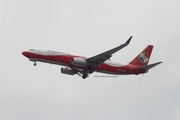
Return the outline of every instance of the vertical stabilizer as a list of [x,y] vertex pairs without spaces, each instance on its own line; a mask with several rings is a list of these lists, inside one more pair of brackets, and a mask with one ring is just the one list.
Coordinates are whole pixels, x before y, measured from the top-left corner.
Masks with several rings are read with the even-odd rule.
[[153,47],[152,45],[148,45],[143,51],[132,60],[129,64],[137,66],[144,66],[148,64],[151,54]]

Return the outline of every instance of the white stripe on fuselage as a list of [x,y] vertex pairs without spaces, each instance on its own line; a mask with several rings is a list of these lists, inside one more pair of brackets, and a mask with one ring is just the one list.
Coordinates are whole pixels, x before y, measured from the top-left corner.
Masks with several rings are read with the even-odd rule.
[[108,60],[103,63],[113,67],[122,67],[128,65],[125,63],[114,62],[109,60]]
[[46,50],[34,49],[29,49],[28,51],[32,53],[43,55],[68,55],[69,57],[70,54],[62,52],[50,50]]

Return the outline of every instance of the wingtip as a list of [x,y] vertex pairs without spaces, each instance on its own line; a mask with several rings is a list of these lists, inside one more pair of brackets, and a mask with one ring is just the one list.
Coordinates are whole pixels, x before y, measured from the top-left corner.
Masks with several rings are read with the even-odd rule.
[[132,38],[132,36],[130,36],[130,37],[126,42],[126,44],[129,44]]

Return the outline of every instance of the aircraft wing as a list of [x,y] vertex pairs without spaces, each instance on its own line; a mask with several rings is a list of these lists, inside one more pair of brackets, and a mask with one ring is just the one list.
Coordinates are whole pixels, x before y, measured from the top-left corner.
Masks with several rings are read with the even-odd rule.
[[107,51],[92,57],[88,58],[87,61],[89,64],[94,64],[99,65],[99,64],[104,62],[110,58],[111,58],[112,54],[113,54],[118,51],[127,46],[130,42],[132,38],[132,35],[125,43],[119,46]]

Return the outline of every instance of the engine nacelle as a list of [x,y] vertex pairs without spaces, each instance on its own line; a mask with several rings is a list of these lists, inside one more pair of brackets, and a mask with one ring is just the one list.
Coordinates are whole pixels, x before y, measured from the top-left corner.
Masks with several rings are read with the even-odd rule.
[[76,57],[72,59],[72,64],[78,66],[86,66],[87,64],[87,63],[86,59],[82,58],[81,58]]
[[64,68],[62,66],[61,71],[61,73],[68,74],[68,75],[72,75],[76,74],[76,71],[71,69],[71,68],[68,67]]

